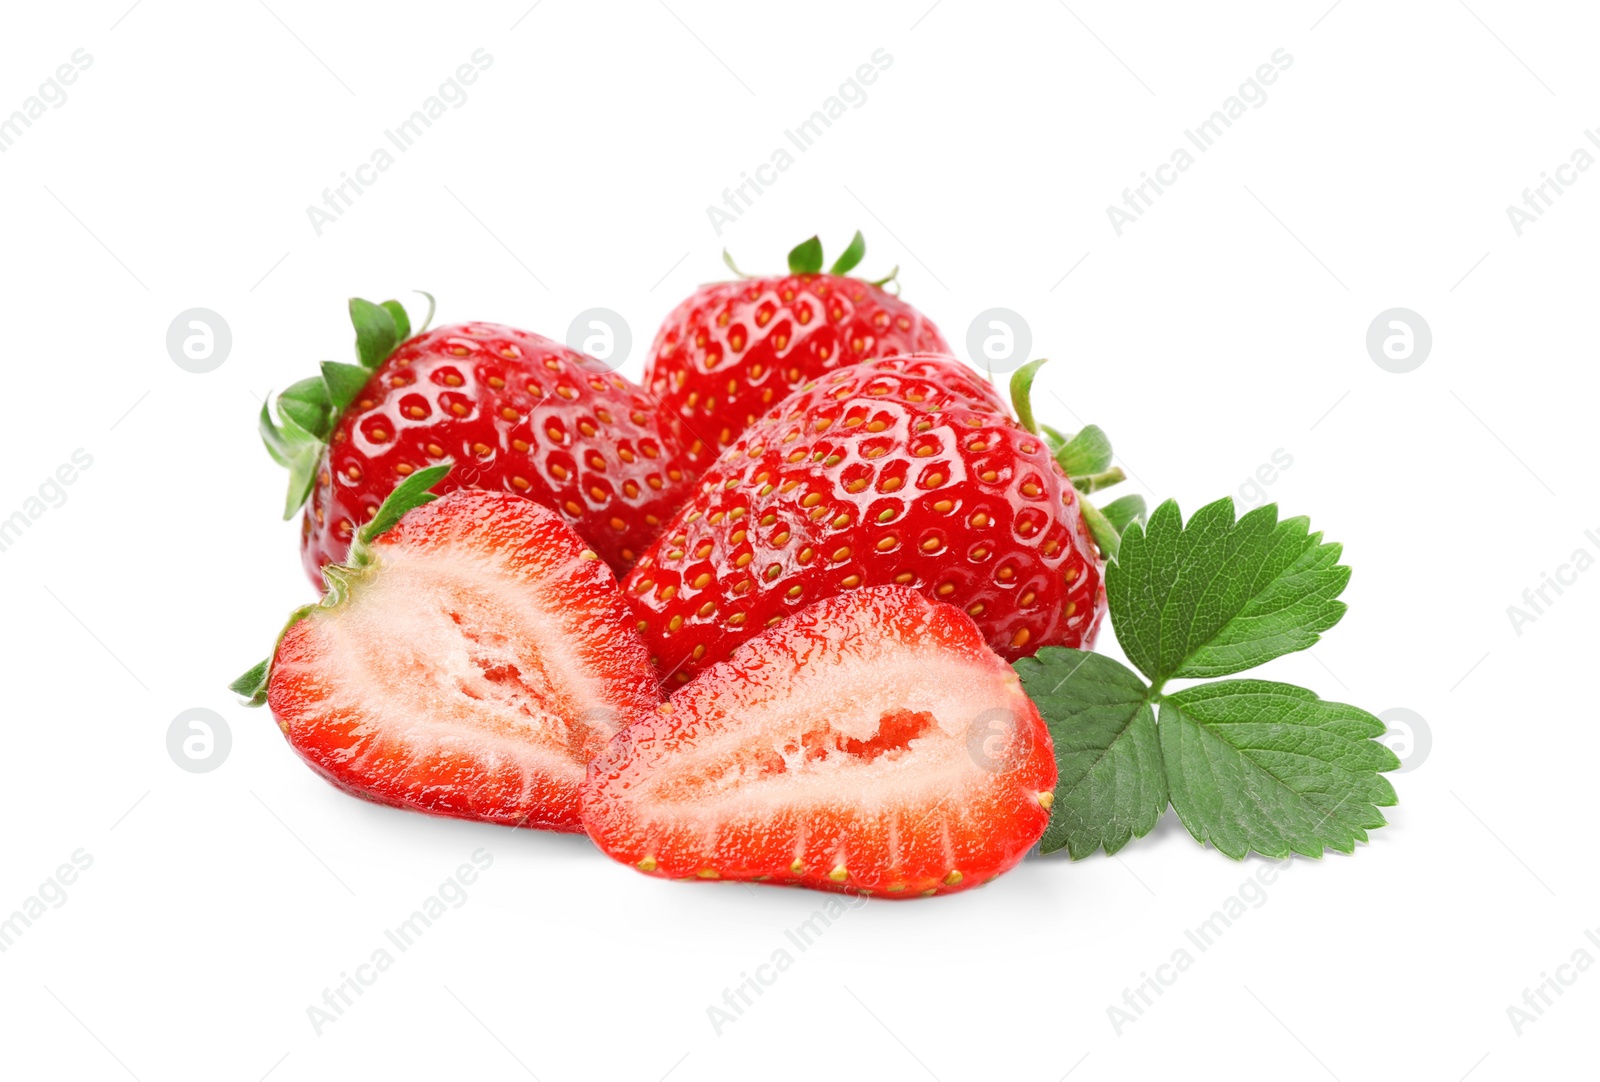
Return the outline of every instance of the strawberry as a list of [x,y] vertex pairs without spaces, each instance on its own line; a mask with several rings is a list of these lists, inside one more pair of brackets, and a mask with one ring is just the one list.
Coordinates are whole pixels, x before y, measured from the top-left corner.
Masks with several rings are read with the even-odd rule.
[[914,308],[881,288],[887,280],[872,282],[844,275],[861,260],[866,244],[858,231],[848,249],[824,275],[822,248],[815,236],[796,248],[789,255],[790,275],[760,278],[746,276],[728,261],[741,280],[704,285],[671,312],[659,330],[646,363],[645,384],[668,410],[679,415],[695,434],[716,449],[728,445],[766,410],[805,383],[833,369],[873,358],[918,351],[951,352],[935,327]]
[[292,471],[285,518],[308,502],[302,525],[302,559],[315,584],[323,566],[344,559],[358,526],[372,518],[383,500],[403,478],[430,464],[451,460],[461,463],[444,485],[512,492],[554,509],[621,575],[688,494],[701,464],[676,419],[646,394],[594,360],[544,337],[488,322],[456,324],[411,336],[408,316],[396,301],[379,305],[353,298],[349,306],[357,334],[358,366],[324,361],[320,376],[301,381],[279,395],[277,424],[264,404],[259,425],[270,454]]
[[379,803],[440,815],[571,832],[580,830],[579,791],[586,765],[617,729],[654,710],[660,694],[644,648],[629,626],[613,574],[553,511],[508,493],[463,489],[422,505],[448,466],[416,471],[389,497],[352,546],[349,563],[326,567],[327,594],[292,617],[271,658],[232,685],[257,706],[265,700],[291,745],[311,767],[341,789]]
[[[702,477],[698,496],[684,506],[624,580],[623,589],[658,667],[676,684],[728,654],[738,643],[820,598],[858,587],[897,584],[957,605],[975,620],[989,646],[1011,660],[1048,645],[1090,646],[1103,610],[1102,568],[1083,514],[1099,515],[1078,494],[1120,478],[1109,466],[1110,445],[1092,425],[1069,441],[1052,431],[1036,435],[1028,395],[1039,361],[1022,368],[1012,382],[1021,423],[1013,419],[991,387],[954,358],[916,355],[871,361],[832,373],[786,399],[747,430]],[[1061,464],[1094,471],[1072,482]],[[1094,436],[1104,445],[1083,453]]]
[[898,898],[954,892],[984,883],[1016,864],[1045,831],[1057,775],[1049,733],[1015,673],[989,649],[975,624],[959,610],[898,586],[854,591],[819,602],[737,648],[654,712],[621,732],[591,766],[583,791],[583,824],[596,844],[613,858],[659,877],[758,880]]

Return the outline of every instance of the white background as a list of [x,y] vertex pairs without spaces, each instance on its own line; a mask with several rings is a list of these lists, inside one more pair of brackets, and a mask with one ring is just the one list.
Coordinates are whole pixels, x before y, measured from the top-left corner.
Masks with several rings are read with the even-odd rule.
[[[0,1070],[9,1076],[162,1079],[401,1077],[608,1079],[859,1076],[1089,1080],[1176,1077],[1490,1080],[1591,1075],[1600,972],[1587,971],[1519,1036],[1506,1010],[1583,946],[1600,919],[1591,822],[1596,757],[1592,673],[1600,571],[1586,572],[1518,635],[1505,611],[1600,531],[1593,471],[1595,260],[1600,170],[1584,174],[1518,237],[1505,212],[1600,126],[1592,9],[1501,0],[1138,6],[958,0],[764,6],[696,0],[469,4],[115,3],[10,6],[0,46],[0,116],[19,106],[78,47],[94,57],[68,94],[0,155],[6,380],[0,519],[18,510],[77,448],[94,462],[0,559],[6,691],[0,917],[22,903],[79,848],[94,863],[0,958]],[[1184,938],[1264,866],[1199,848],[1172,817],[1114,859],[1034,859],[988,888],[929,902],[864,904],[800,954],[784,937],[826,899],[810,892],[657,882],[606,861],[585,840],[435,820],[341,796],[299,763],[265,712],[240,709],[223,685],[263,653],[287,610],[309,598],[293,524],[278,521],[284,479],[253,431],[260,398],[351,350],[344,298],[436,293],[442,320],[495,319],[558,337],[581,309],[615,308],[633,328],[632,376],[661,317],[733,251],[747,269],[778,269],[788,246],[818,230],[835,253],[857,226],[868,235],[867,273],[899,265],[904,289],[964,354],[967,324],[987,307],[1013,308],[1031,325],[1044,418],[1106,427],[1138,492],[1193,508],[1239,489],[1280,448],[1294,460],[1265,491],[1347,547],[1350,615],[1315,648],[1264,670],[1377,712],[1406,707],[1427,719],[1433,749],[1395,780],[1403,802],[1355,855],[1296,861],[1208,952]],[[478,47],[494,56],[467,99],[318,237],[305,212]],[[480,846],[495,861],[453,909],[319,1037],[306,1012]],[[1280,47],[1294,62],[1253,108],[1119,238],[1105,212]],[[719,237],[706,212],[879,47],[894,61],[854,107]],[[1382,371],[1364,346],[1374,315],[1402,305],[1432,326],[1433,351],[1414,373]],[[167,324],[193,306],[222,314],[234,346],[214,373],[183,372],[166,353]],[[195,706],[226,717],[233,749],[213,773],[180,771],[165,748],[169,723]],[[796,963],[718,1035],[706,1009],[784,946]],[[1186,944],[1196,963],[1119,1034],[1107,1009]]]

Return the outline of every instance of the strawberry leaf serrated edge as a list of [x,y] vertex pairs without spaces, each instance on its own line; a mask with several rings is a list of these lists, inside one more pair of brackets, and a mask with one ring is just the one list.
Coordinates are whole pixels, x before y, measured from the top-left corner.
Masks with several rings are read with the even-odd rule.
[[1311,533],[1306,517],[1278,520],[1276,503],[1265,505],[1236,520],[1231,497],[1204,506],[1185,523],[1175,500],[1162,503],[1142,526],[1130,525],[1122,537],[1118,560],[1107,568],[1106,587],[1111,616],[1126,655],[1159,688],[1170,678],[1205,678],[1233,674],[1315,644],[1343,615],[1347,607],[1336,599],[1350,579],[1350,568],[1338,563],[1342,546],[1322,542],[1322,533]]
[[296,624],[315,609],[336,607],[347,595],[351,577],[372,563],[372,543],[399,522],[406,512],[439,498],[430,490],[449,473],[454,464],[447,462],[416,471],[407,477],[385,498],[372,519],[358,531],[346,564],[325,566],[323,573],[327,588],[322,600],[296,608],[277,635],[271,654],[228,685],[230,689],[244,698],[250,707],[265,704],[272,662],[285,634]]
[[1019,659],[1014,665],[1026,690],[1047,722],[1058,767],[1058,780],[1041,849],[1046,854],[1065,848],[1075,861],[1103,847],[1109,856],[1153,829],[1168,805],[1167,785],[1149,690],[1137,674],[1107,656],[1067,648],[1047,647],[1032,658]]
[[[1109,506],[1127,532],[1119,551],[1109,554],[1108,585],[1114,571],[1147,584],[1170,572],[1163,601],[1175,591],[1180,577],[1202,599],[1215,579],[1243,583],[1237,607],[1218,621],[1215,603],[1207,609],[1212,634],[1151,685],[1110,657],[1051,647],[1014,665],[1051,732],[1060,778],[1042,851],[1065,849],[1075,861],[1103,848],[1109,855],[1154,827],[1169,801],[1192,837],[1237,860],[1253,851],[1269,857],[1320,856],[1327,847],[1347,853],[1387,821],[1377,809],[1398,802],[1393,786],[1380,774],[1400,768],[1398,757],[1378,740],[1387,727],[1368,712],[1289,684],[1247,679],[1216,681],[1162,694],[1165,679],[1237,671],[1288,651],[1308,631],[1250,626],[1289,611],[1325,631],[1345,609],[1331,598],[1348,582],[1349,569],[1337,564],[1339,545],[1325,544],[1302,517],[1277,522],[1275,505],[1251,522],[1227,561],[1183,561],[1172,540],[1195,528],[1210,543],[1229,540],[1218,524],[1234,526],[1231,500],[1216,501],[1184,523],[1174,501],[1166,501],[1151,518],[1151,531],[1167,543],[1148,545],[1141,498],[1127,496]],[[1193,628],[1163,609],[1159,632],[1188,644]],[[1130,658],[1125,608],[1112,601],[1112,625]],[[1085,503],[1086,520],[1111,518]]]
[[[403,306],[393,299],[379,304],[352,297],[347,306],[356,334],[357,365],[327,361],[321,362],[319,375],[295,382],[276,398],[277,420],[273,419],[271,408],[264,403],[259,420],[260,433],[271,458],[291,471],[283,518],[291,519],[310,496],[318,460],[333,429],[375,371],[411,333],[411,322]],[[418,334],[431,323],[435,305],[432,295],[421,293],[428,301],[428,313]]]
[[1193,837],[1238,860],[1252,851],[1277,859],[1297,854],[1320,859],[1326,847],[1348,854],[1386,821],[1377,808],[1398,803],[1392,784],[1380,775],[1401,765],[1392,750],[1372,739],[1385,733],[1385,723],[1358,707],[1318,698],[1312,691],[1287,684],[1245,679],[1202,684],[1162,698],[1158,728],[1173,808]]

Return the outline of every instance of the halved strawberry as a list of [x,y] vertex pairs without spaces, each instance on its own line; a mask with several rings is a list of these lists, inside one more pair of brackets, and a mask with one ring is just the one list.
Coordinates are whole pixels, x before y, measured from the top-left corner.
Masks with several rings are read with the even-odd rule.
[[823,889],[901,897],[953,892],[986,882],[1016,864],[1045,831],[1057,775],[1049,734],[1014,672],[988,648],[973,621],[959,610],[898,586],[848,592],[815,604],[751,640],[677,692],[651,716],[622,731],[590,768],[583,799],[584,825],[597,845],[614,858],[655,876],[771,881]]
[[434,814],[564,831],[580,831],[579,790],[588,763],[616,731],[658,705],[658,685],[609,569],[554,512],[512,494],[462,489],[420,507],[447,466],[414,473],[384,504],[352,549],[350,564],[325,568],[329,589],[323,600],[294,614],[272,657],[233,686],[257,704],[265,700],[294,749],[332,784],[366,799]]

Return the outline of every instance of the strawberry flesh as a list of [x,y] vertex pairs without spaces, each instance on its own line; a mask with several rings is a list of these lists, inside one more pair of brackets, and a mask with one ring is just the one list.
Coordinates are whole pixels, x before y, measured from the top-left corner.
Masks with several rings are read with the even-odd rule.
[[267,702],[292,746],[334,785],[371,800],[434,814],[565,831],[580,830],[579,789],[587,764],[617,730],[656,707],[660,695],[643,646],[626,622],[625,609],[610,571],[553,512],[510,494],[462,490],[411,511],[372,544],[372,561],[363,568],[328,569],[343,586],[286,631],[272,665]]
[[901,587],[862,589],[819,602],[742,646],[671,697],[658,711],[619,734],[592,767],[584,790],[583,821],[593,840],[608,854],[649,874],[672,878],[757,880],[895,897],[953,892],[981,884],[1015,865],[1044,832],[1057,775],[1048,732],[1013,671],[987,647],[974,623],[960,611]]

